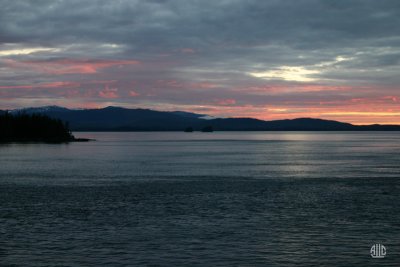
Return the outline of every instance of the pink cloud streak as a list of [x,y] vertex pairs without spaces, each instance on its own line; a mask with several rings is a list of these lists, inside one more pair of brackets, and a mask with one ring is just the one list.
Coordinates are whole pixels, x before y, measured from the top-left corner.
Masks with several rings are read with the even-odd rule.
[[14,68],[26,68],[31,69],[35,71],[58,75],[67,74],[92,74],[97,73],[100,69],[112,67],[116,66],[131,65],[137,65],[142,63],[136,60],[92,60],[60,59],[55,60],[43,61],[39,60],[27,61],[23,61],[7,60],[6,62],[9,67]]
[[76,82],[69,82],[57,81],[59,82],[43,83],[31,85],[26,85],[0,86],[0,89],[26,89],[45,88],[58,88],[75,87],[79,87],[80,85],[80,83]]

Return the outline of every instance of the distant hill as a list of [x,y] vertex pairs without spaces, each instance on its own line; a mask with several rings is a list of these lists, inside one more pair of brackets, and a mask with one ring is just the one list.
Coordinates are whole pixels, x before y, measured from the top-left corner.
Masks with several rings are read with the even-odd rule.
[[25,108],[21,109],[16,109],[9,112],[12,114],[24,113],[29,114],[38,113],[57,112],[67,112],[72,110],[66,108],[53,105],[53,106],[34,107]]
[[191,126],[195,131],[199,131],[206,127],[211,127],[217,131],[373,131],[389,131],[400,130],[400,125],[378,125],[358,126],[346,123],[336,121],[308,118],[302,118],[287,120],[266,121],[250,118],[212,118],[204,119],[207,115],[180,111],[168,112],[149,110],[151,109],[130,109],[118,107],[109,107],[98,109],[88,109],[76,110],[55,106],[46,106],[48,107],[29,108],[10,111],[13,115],[23,113],[32,114],[37,113],[46,115],[69,123],[69,126],[72,131],[183,131]]
[[174,111],[170,112],[170,113],[184,117],[191,118],[201,118],[206,116],[208,115],[200,114],[193,113],[182,111]]
[[230,130],[234,131],[245,130],[278,131],[311,131],[350,130],[354,130],[355,126],[351,124],[334,121],[317,119],[307,118],[301,118],[289,120],[284,120],[266,121],[248,118],[229,118],[227,119],[218,119],[210,120],[209,124],[214,127],[215,130]]

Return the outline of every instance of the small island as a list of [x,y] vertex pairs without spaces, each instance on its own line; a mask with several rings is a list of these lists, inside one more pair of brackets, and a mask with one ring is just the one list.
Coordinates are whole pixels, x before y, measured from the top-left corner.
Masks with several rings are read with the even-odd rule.
[[193,127],[189,127],[185,128],[184,132],[193,132],[194,131]]
[[207,126],[202,128],[202,132],[213,132],[213,127],[211,126]]
[[75,138],[69,129],[68,124],[59,119],[55,119],[41,114],[18,114],[14,115],[7,112],[0,115],[0,143],[19,142],[31,142],[54,143],[82,142],[89,141],[91,139],[79,138]]

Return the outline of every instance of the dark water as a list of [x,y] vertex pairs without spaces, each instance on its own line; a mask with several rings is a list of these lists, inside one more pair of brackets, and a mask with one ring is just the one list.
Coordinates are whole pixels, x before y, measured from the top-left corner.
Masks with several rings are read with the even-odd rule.
[[[97,138],[97,142],[58,145],[44,144],[20,144],[0,145],[0,266],[282,266],[400,266],[400,133],[218,133],[78,133],[77,136]],[[376,243],[386,245],[387,255],[382,259],[372,259],[369,248]]]

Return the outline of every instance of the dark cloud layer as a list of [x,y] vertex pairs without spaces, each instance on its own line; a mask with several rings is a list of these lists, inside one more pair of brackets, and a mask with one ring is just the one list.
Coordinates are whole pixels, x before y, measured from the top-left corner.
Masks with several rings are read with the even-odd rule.
[[400,75],[400,2],[395,0],[275,0],[261,1],[223,0],[219,1],[197,0],[173,0],[57,1],[51,0],[19,1],[3,0],[0,9],[0,105],[6,107],[43,104],[53,102],[70,106],[103,106],[109,104],[129,106],[146,106],[163,109],[209,110],[212,114],[238,116],[246,114],[263,118],[274,118],[274,110],[282,117],[294,117],[308,114],[321,117],[341,116],[348,110],[348,120],[361,122],[366,120],[356,118],[367,109],[367,115],[380,112],[391,120],[400,114],[395,100],[399,97]]

